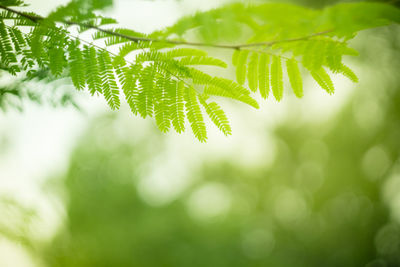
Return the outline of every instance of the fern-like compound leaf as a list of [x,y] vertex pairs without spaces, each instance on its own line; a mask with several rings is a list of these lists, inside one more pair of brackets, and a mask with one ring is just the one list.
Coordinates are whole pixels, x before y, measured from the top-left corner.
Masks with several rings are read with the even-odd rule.
[[286,62],[287,71],[290,83],[292,87],[294,94],[300,99],[303,95],[303,85],[301,76],[299,68],[296,60],[294,59],[287,59]]
[[196,138],[201,142],[205,142],[207,139],[207,135],[206,128],[203,117],[202,113],[198,100],[197,94],[193,87],[186,87],[185,94],[186,107],[188,120],[191,126],[191,128]]
[[356,74],[347,66],[343,64],[341,64],[340,69],[337,71],[342,74],[353,82],[356,83],[358,82],[358,78]]
[[258,72],[258,77],[259,91],[262,98],[265,99],[267,98],[269,94],[270,84],[269,63],[269,55],[263,52],[260,56],[258,66],[259,67]]
[[320,85],[320,87],[324,89],[327,93],[332,94],[334,93],[334,86],[332,81],[329,75],[324,68],[321,67],[320,69],[316,70],[314,70],[310,72],[315,81]]
[[237,49],[233,52],[232,57],[232,64],[235,66],[237,66],[239,58],[241,52],[242,51]]
[[185,104],[184,100],[185,90],[185,85],[183,81],[178,81],[180,82],[174,82],[173,85],[168,87],[168,93],[169,97],[171,100],[170,112],[171,116],[172,124],[176,132],[181,133],[185,131],[185,110],[184,112]]
[[79,90],[83,90],[85,87],[86,82],[85,75],[85,67],[83,59],[82,52],[79,47],[79,42],[75,42],[70,44],[69,49],[69,61],[68,59],[69,65],[70,77],[75,87]]
[[142,49],[145,49],[149,47],[149,43],[145,43],[140,41],[136,42],[128,42],[124,44],[124,45],[120,47],[118,55],[120,58],[124,58],[125,57],[132,52]]
[[88,86],[89,91],[92,95],[96,93],[96,92],[101,94],[103,93],[102,86],[101,76],[100,71],[97,55],[96,49],[92,46],[85,46],[83,53],[84,62],[85,66],[86,82]]
[[137,85],[138,75],[141,69],[141,65],[136,64],[129,66],[125,66],[121,68],[117,68],[117,72],[122,88],[122,90],[125,96],[125,98],[133,114],[137,115],[138,111],[139,99],[138,100],[139,93]]
[[161,132],[165,133],[169,131],[171,123],[170,110],[170,103],[171,101],[169,93],[168,95],[169,88],[174,87],[176,82],[168,76],[164,77],[165,76],[158,75],[153,93],[154,98],[153,103],[154,101],[154,114],[157,125]]
[[211,57],[199,56],[187,56],[189,57],[184,57],[178,61],[183,65],[199,65],[216,66],[224,68],[228,67],[227,66],[227,64],[223,61],[219,59]]
[[0,42],[0,56],[1,54],[0,62],[6,66],[10,73],[14,75],[18,72],[19,72],[19,67],[16,65],[17,61],[12,44],[11,38],[5,24],[1,21],[0,22],[0,33],[1,37]]
[[326,50],[328,42],[324,40],[308,40],[307,43],[305,47],[305,51],[303,57],[303,65],[307,68],[311,70],[317,70],[321,67],[324,62],[325,54],[326,56]]
[[119,88],[116,82],[116,78],[113,67],[111,58],[108,52],[103,50],[98,52],[99,70],[101,74],[102,88],[103,94],[107,102],[112,110],[116,110],[120,107],[119,92]]
[[22,49],[26,46],[26,42],[22,35],[22,34],[17,28],[13,28],[9,27],[8,30],[14,49],[16,53],[17,54],[21,54]]
[[245,83],[246,77],[247,61],[249,53],[249,51],[247,50],[241,50],[239,53],[238,59],[237,59],[236,78],[237,82],[241,85],[242,85]]
[[204,93],[211,95],[219,96],[224,97],[228,97],[244,103],[248,104],[253,107],[258,109],[259,107],[258,103],[250,96],[250,92],[242,86],[230,80],[222,78],[216,77],[212,77],[209,75],[199,71],[195,69],[190,69],[191,78],[195,84],[200,84],[205,85]]
[[257,91],[258,87],[258,67],[259,57],[258,53],[251,53],[250,58],[248,65],[248,70],[247,75],[248,85],[251,91],[253,92]]
[[283,78],[282,67],[281,58],[277,56],[273,56],[271,66],[271,85],[273,94],[275,98],[278,102],[282,99],[283,95]]
[[200,103],[202,104],[213,123],[224,133],[224,135],[228,136],[232,134],[232,130],[228,119],[225,113],[221,108],[216,102],[207,103],[205,99],[203,97],[199,97]]
[[155,72],[154,65],[150,65],[146,67],[145,67],[143,71],[140,73],[139,80],[138,106],[138,111],[140,115],[144,118],[153,116],[153,96],[154,84]]
[[55,47],[49,51],[49,67],[51,71],[52,74],[57,77],[58,76],[60,76],[67,62],[64,53],[64,49],[60,47]]
[[325,65],[329,67],[329,68],[332,72],[336,73],[340,70],[342,63],[341,65],[342,59],[342,53],[341,53],[339,44],[336,42],[330,42],[327,46],[326,48]]

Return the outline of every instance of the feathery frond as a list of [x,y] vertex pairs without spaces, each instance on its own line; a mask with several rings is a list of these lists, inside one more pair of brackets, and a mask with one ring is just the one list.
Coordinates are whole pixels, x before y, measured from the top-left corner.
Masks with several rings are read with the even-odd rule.
[[138,99],[139,93],[137,83],[138,77],[137,73],[139,73],[142,67],[142,66],[137,64],[135,65],[129,66],[125,66],[121,68],[117,68],[117,72],[122,88],[123,93],[124,91],[125,98],[133,114],[137,115],[138,112],[139,98]]
[[119,108],[120,106],[119,92],[119,88],[117,85],[114,71],[111,58],[107,51],[101,50],[103,51],[98,51],[98,55],[99,69],[101,77],[102,85],[102,91],[105,98],[111,109],[115,110]]
[[358,78],[356,74],[347,66],[343,64],[342,63],[338,71],[338,72],[342,74],[353,82],[356,83],[358,82]]
[[324,68],[321,67],[320,69],[310,71],[311,74],[314,79],[320,86],[320,87],[324,89],[327,93],[332,94],[334,93],[334,86],[332,81],[329,75]]
[[155,118],[157,125],[161,132],[168,132],[170,128],[171,123],[170,110],[170,106],[171,101],[169,92],[172,88],[176,87],[176,81],[172,80],[169,76],[164,77],[159,75],[156,79],[156,84],[154,92],[154,110]]
[[282,99],[283,95],[283,78],[282,67],[281,58],[277,56],[273,56],[272,58],[271,69],[271,86],[273,94],[275,98],[278,102]]
[[247,75],[248,85],[251,91],[253,92],[257,91],[258,87],[258,65],[259,57],[258,53],[251,53],[248,66],[248,71]]
[[244,50],[240,51],[238,56],[236,70],[236,76],[237,82],[241,85],[243,85],[245,83],[246,77],[247,61],[249,53],[249,51],[247,50]]
[[232,133],[231,127],[229,123],[229,121],[225,113],[216,102],[207,103],[205,99],[204,98],[200,96],[199,99],[201,104],[202,104],[213,123],[227,136],[231,135]]
[[[353,3],[339,4],[320,10],[310,9],[290,4],[261,3],[252,5],[237,3],[185,17],[170,27],[147,34],[114,26],[103,26],[118,23],[115,19],[100,16],[95,11],[108,6],[111,1],[91,0],[75,0],[58,8],[45,17],[11,8],[24,6],[24,0],[2,0],[0,6],[0,69],[15,76],[20,72],[28,81],[44,74],[48,80],[69,77],[76,89],[103,96],[112,110],[120,109],[120,90],[133,114],[146,118],[153,118],[161,132],[167,132],[172,128],[179,133],[185,131],[185,118],[189,122],[195,136],[202,142],[208,140],[203,115],[207,113],[212,122],[226,135],[232,134],[227,116],[215,100],[219,97],[232,99],[256,108],[260,108],[252,93],[259,93],[263,99],[267,99],[271,91],[277,101],[282,101],[284,90],[282,60],[286,64],[287,76],[296,97],[303,97],[302,68],[308,70],[315,81],[329,94],[334,93],[334,86],[328,70],[334,74],[341,74],[354,82],[358,81],[357,75],[342,61],[347,56],[358,56],[357,51],[350,47],[348,42],[359,30],[400,22],[400,10],[390,5],[375,3]],[[212,75],[212,68],[227,68],[228,64],[219,58],[209,56],[204,47],[233,50],[232,63],[235,68],[236,81]],[[79,33],[92,30],[91,40],[82,40],[80,36],[71,35],[76,29]],[[106,50],[111,46],[119,52],[114,54]],[[247,39],[244,43],[238,44],[239,37]],[[91,41],[102,42],[103,45],[93,45]],[[189,40],[191,36],[197,36],[197,40]]]
[[69,49],[69,64],[70,76],[73,83],[75,87],[79,90],[81,90],[85,88],[86,81],[85,80],[85,67],[81,49],[79,48],[79,44],[78,42],[74,42],[70,44]]
[[174,86],[169,86],[168,88],[168,92],[169,98],[171,101],[170,111],[171,115],[172,124],[176,132],[181,133],[186,130],[185,129],[185,114],[184,110],[185,106],[184,98],[185,92],[185,85],[183,81],[179,81],[174,83]]
[[199,105],[198,98],[196,91],[191,87],[186,87],[185,94],[185,100],[186,104],[187,116],[189,122],[192,130],[197,139],[201,142],[205,142],[207,140],[207,136],[206,129],[203,117],[202,112]]
[[260,56],[259,63],[258,62],[259,70],[258,68],[259,89],[260,95],[265,99],[268,97],[270,88],[270,83],[269,64],[269,55],[264,53],[263,52]]
[[96,49],[92,46],[85,46],[83,53],[84,62],[85,66],[86,74],[86,80],[89,90],[89,91],[92,95],[96,93],[96,92],[102,94],[103,91],[101,85],[102,81],[101,80],[100,71]]
[[154,86],[155,78],[154,80],[155,74],[155,72],[154,65],[150,65],[146,67],[145,67],[141,73],[140,72],[139,81],[138,104],[138,111],[140,115],[144,118],[153,116],[153,94]]
[[297,63],[295,59],[287,59],[286,62],[287,71],[290,82],[291,85],[294,93],[300,99],[303,95],[303,87],[302,80],[299,68]]

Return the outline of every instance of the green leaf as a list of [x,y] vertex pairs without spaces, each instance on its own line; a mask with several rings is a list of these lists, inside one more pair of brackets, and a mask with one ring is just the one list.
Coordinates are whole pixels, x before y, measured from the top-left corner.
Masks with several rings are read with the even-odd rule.
[[122,68],[118,73],[119,80],[121,84],[123,92],[124,92],[125,98],[133,114],[137,115],[138,111],[139,100],[138,98],[139,94],[138,89],[136,83],[138,79],[140,70],[141,70],[142,66],[137,64],[136,65],[126,66],[122,67]]
[[139,79],[139,83],[138,106],[138,111],[140,115],[144,118],[153,116],[153,96],[154,84],[155,72],[154,65],[150,65],[146,67],[145,67],[143,71],[140,73]]
[[86,81],[85,76],[85,67],[83,59],[82,52],[79,47],[79,42],[75,42],[70,44],[69,49],[69,65],[70,75],[73,83],[76,89],[81,90],[85,88]]
[[233,53],[232,56],[232,64],[235,66],[237,66],[241,50],[236,49]]
[[205,125],[203,117],[198,101],[197,96],[197,92],[191,87],[186,87],[185,99],[186,103],[187,117],[190,124],[193,132],[196,138],[201,142],[205,142],[207,139],[207,134]]
[[105,98],[108,104],[112,110],[116,110],[120,107],[119,92],[119,88],[116,81],[116,77],[114,71],[110,55],[107,51],[103,50],[98,52],[99,71],[100,71],[102,83],[102,91]]
[[96,49],[92,46],[85,46],[83,53],[86,72],[86,82],[88,86],[89,91],[92,95],[97,92],[98,93],[102,93],[102,89],[101,84],[102,83],[100,74],[100,70],[98,62]]
[[259,58],[258,53],[251,53],[250,60],[248,66],[248,73],[247,77],[248,83],[250,90],[254,92],[257,91],[258,85],[258,64]]
[[183,65],[201,65],[218,66],[224,68],[228,67],[227,66],[227,64],[223,61],[219,59],[210,57],[198,56],[193,56],[189,57],[184,57],[178,61]]
[[271,85],[273,94],[275,98],[278,102],[282,99],[283,95],[283,76],[282,69],[281,58],[275,55],[272,59],[271,70]]
[[334,86],[332,81],[329,75],[324,68],[321,67],[319,70],[314,70],[310,72],[315,81],[327,92],[330,94],[333,94],[334,92]]
[[52,74],[57,77],[58,76],[60,76],[66,63],[66,61],[64,53],[64,49],[60,47],[55,47],[49,51],[49,67],[51,71]]
[[223,132],[225,136],[228,136],[232,134],[231,125],[230,127],[229,121],[225,113],[216,102],[207,103],[205,99],[203,97],[199,97],[200,103],[202,104],[213,123],[219,128],[219,130]]
[[238,61],[237,59],[236,78],[237,82],[241,85],[242,85],[245,83],[246,77],[246,68],[247,60],[249,53],[249,51],[247,50],[241,50],[239,54]]
[[171,100],[171,106],[170,108],[172,124],[173,125],[176,132],[181,133],[185,131],[185,114],[184,109],[185,105],[184,101],[185,89],[184,81],[174,82],[174,86],[168,87],[168,93]]
[[258,67],[259,67],[258,72],[258,79],[260,95],[265,99],[268,97],[270,88],[270,84],[269,65],[269,57],[266,53],[262,53],[260,56]]
[[153,92],[154,98],[154,112],[155,118],[157,125],[161,132],[165,133],[169,131],[171,123],[170,110],[170,104],[171,100],[168,93],[168,88],[176,86],[175,81],[171,80],[170,76],[165,77],[158,75],[155,88]]
[[342,74],[353,82],[356,83],[359,81],[357,75],[347,66],[343,64],[342,64],[338,72]]
[[288,59],[286,62],[287,71],[290,83],[292,87],[294,94],[300,99],[303,95],[303,87],[302,80],[299,68],[296,60],[294,59]]

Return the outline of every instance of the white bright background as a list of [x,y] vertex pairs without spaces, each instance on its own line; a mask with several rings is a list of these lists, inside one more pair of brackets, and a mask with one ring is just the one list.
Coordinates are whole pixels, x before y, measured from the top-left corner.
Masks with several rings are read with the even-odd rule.
[[[223,157],[240,164],[251,165],[267,165],[272,163],[274,156],[274,143],[273,136],[265,136],[265,127],[273,129],[274,125],[289,117],[293,109],[301,111],[306,121],[326,120],[338,111],[353,90],[351,83],[342,79],[335,79],[337,93],[333,96],[329,96],[311,82],[306,84],[306,97],[301,100],[286,96],[282,102],[278,104],[273,100],[262,102],[260,111],[238,105],[226,107],[233,126],[233,136],[225,137],[211,126],[208,143],[202,144],[196,141],[190,132],[179,136],[172,133],[165,136],[168,145],[155,160],[160,167],[149,169],[139,186],[140,193],[149,204],[161,205],[172,200],[190,183],[188,171],[192,167],[200,164],[202,160]],[[0,154],[0,195],[7,195],[39,210],[41,218],[45,218],[40,225],[41,235],[51,237],[60,221],[60,211],[42,191],[43,182],[51,175],[63,172],[67,168],[69,156],[77,139],[85,130],[91,118],[109,110],[104,100],[83,94],[79,101],[85,112],[80,112],[72,108],[54,108],[32,104],[25,106],[24,112],[11,111],[6,113],[0,113],[0,137],[4,135],[9,143]],[[156,1],[134,0],[115,0],[114,8],[105,14],[116,18],[122,26],[140,31],[147,32],[170,25],[183,15],[219,6],[228,1],[220,0],[201,0],[179,1],[164,0]],[[0,267],[18,267],[33,266],[29,256],[19,247],[0,238]],[[30,5],[28,9],[44,16],[55,7],[69,1],[57,0],[26,0]],[[130,126],[148,124],[146,120],[130,117],[122,122]],[[177,169],[180,175],[166,175],[166,170]],[[182,160],[186,162],[187,169],[183,169],[176,163]],[[197,205],[194,198],[190,205]]]

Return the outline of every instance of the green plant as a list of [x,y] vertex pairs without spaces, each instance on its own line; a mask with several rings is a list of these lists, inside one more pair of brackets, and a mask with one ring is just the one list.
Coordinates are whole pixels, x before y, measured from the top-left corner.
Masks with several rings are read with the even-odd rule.
[[[143,34],[130,29],[125,29],[108,26],[117,22],[113,19],[100,16],[96,11],[110,5],[112,1],[90,0],[75,0],[44,17],[35,14],[18,11],[13,6],[24,6],[23,0],[3,0],[0,5],[0,36],[1,69],[13,75],[23,71],[28,80],[39,72],[48,69],[52,79],[69,76],[77,90],[87,89],[91,94],[102,94],[113,111],[120,107],[120,96],[122,92],[132,112],[144,118],[154,118],[160,130],[165,133],[172,128],[179,133],[185,131],[185,118],[188,120],[195,136],[201,141],[207,141],[204,111],[225,135],[231,135],[231,128],[226,115],[214,98],[219,97],[230,98],[258,108],[258,102],[252,97],[252,93],[259,93],[264,99],[271,95],[278,101],[282,100],[284,87],[283,78],[286,72],[296,97],[303,97],[301,68],[307,70],[318,84],[331,95],[334,91],[333,81],[327,71],[344,75],[354,82],[359,81],[351,69],[342,63],[343,56],[355,56],[358,52],[348,46],[348,42],[361,30],[400,22],[400,10],[390,5],[375,3],[355,3],[339,4],[320,10],[310,9],[290,4],[261,4],[247,5],[236,3],[206,12],[200,12],[180,20],[174,25],[150,34]],[[220,77],[215,77],[197,67],[201,65],[224,68],[229,65],[221,59],[208,56],[205,48],[230,50],[232,54],[232,63],[236,68],[236,81]],[[71,33],[81,33],[89,30],[93,31],[91,42]],[[119,51],[116,55],[106,49],[112,46],[119,46]],[[102,40],[105,45],[99,46],[92,42]],[[196,41],[189,40],[192,35],[198,36]],[[128,60],[127,55],[134,55],[133,60]],[[6,93],[0,93],[0,99]]]

